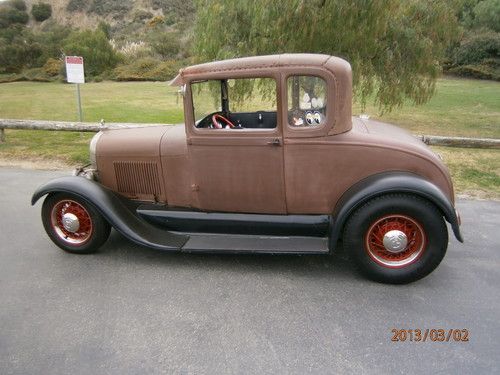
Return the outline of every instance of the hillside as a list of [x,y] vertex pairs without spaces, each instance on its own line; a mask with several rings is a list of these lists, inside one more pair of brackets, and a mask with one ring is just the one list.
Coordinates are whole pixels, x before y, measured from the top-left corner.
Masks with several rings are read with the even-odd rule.
[[171,79],[189,56],[191,39],[195,9],[193,0],[145,0],[131,1],[109,0],[0,0],[0,83],[26,80],[37,81],[64,80],[65,74],[63,60],[64,55],[77,55],[85,57],[85,79],[98,81],[103,80],[166,80]]
[[[189,21],[193,19],[194,9],[193,0],[139,0],[135,1],[107,0],[42,0],[52,6],[52,17],[43,22],[39,23],[31,19],[28,26],[36,30],[43,29],[46,24],[55,22],[58,24],[80,29],[94,29],[102,20],[110,26],[110,37],[118,42],[129,41],[140,41],[144,39],[144,35],[148,32],[148,25],[156,20],[163,19],[164,29],[182,31],[189,27]],[[24,0],[29,10],[32,5],[41,2],[38,0]]]

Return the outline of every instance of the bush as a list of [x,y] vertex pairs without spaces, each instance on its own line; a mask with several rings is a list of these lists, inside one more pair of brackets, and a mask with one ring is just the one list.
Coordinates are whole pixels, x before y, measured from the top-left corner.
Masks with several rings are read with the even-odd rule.
[[24,71],[23,71],[22,75],[24,76],[26,80],[30,81],[41,82],[49,82],[55,79],[52,78],[54,77],[49,76],[45,71],[43,68],[31,68],[33,69],[28,69]]
[[155,27],[164,23],[164,17],[162,16],[155,16],[148,21],[147,25],[150,27]]
[[88,7],[89,5],[89,1],[87,0],[70,0],[66,6],[66,10],[69,12],[81,12],[85,11]]
[[19,10],[14,8],[4,8],[0,10],[0,27],[4,28],[14,24],[26,24],[29,20],[29,14],[24,11]]
[[97,27],[98,30],[102,31],[108,40],[110,39],[111,35],[111,26],[107,23],[103,21],[100,21]]
[[119,57],[111,45],[103,32],[99,30],[93,31],[86,30],[88,31],[74,32],[68,37],[64,46],[64,53],[67,55],[75,55],[82,56],[84,59],[86,77],[93,77],[100,74],[109,69],[113,69],[119,61]]
[[60,59],[62,54],[61,49],[64,44],[65,39],[70,35],[71,31],[70,27],[60,25],[56,23],[49,19],[48,21],[44,23],[42,28],[44,32],[36,33],[34,37],[39,44],[43,46],[43,53],[41,57],[40,56],[42,66],[48,58]]
[[153,17],[153,14],[150,12],[145,10],[139,9],[138,9],[133,12],[132,17],[134,22],[145,21],[143,20],[149,19]]
[[26,11],[27,8],[24,0],[10,0],[7,4],[11,6],[11,7],[20,11]]
[[171,58],[175,56],[179,53],[180,47],[179,36],[177,33],[167,32],[162,33],[158,33],[150,34],[149,38],[150,40],[150,44],[154,51],[162,57],[165,58]]
[[127,12],[131,10],[132,6],[129,2],[125,2],[121,0],[93,0],[90,5],[89,12],[97,14],[103,17],[112,14],[119,15],[123,15],[127,13]]
[[26,78],[21,74],[10,73],[6,74],[0,74],[0,83],[9,83],[13,82],[26,81]]
[[59,75],[63,67],[63,65],[62,61],[52,58],[48,58],[43,67],[44,72],[49,76],[52,77]]
[[464,40],[455,51],[453,61],[455,65],[469,65],[480,64],[483,60],[491,58],[498,58],[500,55],[500,33],[488,32],[482,32],[484,33],[472,35],[470,38]]
[[483,64],[479,65],[467,65],[450,68],[447,72],[458,76],[474,78],[479,79],[486,79],[500,81],[500,69],[496,68],[492,68],[490,65]]
[[19,32],[14,36],[10,35],[9,38],[0,38],[0,72],[12,73],[19,72],[26,67],[28,68],[38,66],[38,60],[43,52],[41,45],[37,43],[32,34],[28,31],[14,27],[9,30],[16,30]]
[[37,3],[39,4],[34,4],[32,7],[31,13],[36,21],[41,22],[51,17],[52,13],[52,8],[50,4],[44,3]]
[[114,71],[116,80],[121,81],[166,81],[172,79],[178,72],[180,66],[179,62],[172,60],[164,61],[162,62],[153,58],[143,58],[126,65],[119,65]]
[[141,41],[137,42],[128,41],[123,45],[122,45],[119,51],[124,57],[124,58],[129,60],[134,59],[138,59],[142,58],[151,57],[153,53],[150,47],[145,42]]
[[481,28],[482,27],[488,28],[496,32],[500,32],[500,0],[482,0],[475,6],[474,11],[475,16],[474,21],[474,26]]

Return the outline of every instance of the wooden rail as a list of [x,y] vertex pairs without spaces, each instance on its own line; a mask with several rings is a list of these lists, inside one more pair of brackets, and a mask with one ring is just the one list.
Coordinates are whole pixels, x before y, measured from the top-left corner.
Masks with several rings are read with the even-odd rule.
[[[134,123],[104,123],[104,121],[97,123],[73,122],[52,121],[30,120],[8,119],[0,119],[0,141],[5,143],[5,134],[4,129],[18,129],[60,131],[93,132],[108,129],[119,129],[134,128],[148,126],[161,126],[169,124],[150,124],[146,123],[142,124]],[[468,148],[492,148],[496,149],[500,148],[500,139],[486,138],[444,137],[446,136],[416,135],[420,140],[429,145]]]

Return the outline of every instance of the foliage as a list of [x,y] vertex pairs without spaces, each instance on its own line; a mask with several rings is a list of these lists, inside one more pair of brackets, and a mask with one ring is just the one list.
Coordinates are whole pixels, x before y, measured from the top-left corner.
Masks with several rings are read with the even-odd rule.
[[104,17],[108,15],[115,15],[119,16],[126,13],[132,9],[132,3],[120,0],[92,0],[88,11],[91,13],[94,13]]
[[111,35],[111,27],[108,23],[104,21],[100,21],[97,27],[98,30],[102,31],[108,40],[110,39]]
[[4,28],[14,24],[26,24],[29,20],[29,14],[24,11],[19,10],[14,8],[2,8],[0,11],[0,28]]
[[89,0],[69,0],[68,5],[67,3],[66,10],[69,12],[73,12],[84,11],[88,9],[89,5]]
[[20,11],[26,11],[27,9],[27,7],[24,0],[11,0],[6,3],[9,5],[9,6]]
[[23,72],[23,76],[27,79],[26,80],[37,82],[49,82],[53,80],[53,76],[49,76],[43,68],[33,68],[29,69],[25,69]]
[[454,56],[454,61],[455,65],[469,65],[482,63],[482,61],[486,59],[497,58],[500,60],[500,33],[490,32],[484,32],[482,33],[473,34],[468,38],[464,39],[460,45],[456,50]]
[[43,70],[48,76],[53,77],[59,75],[63,67],[63,64],[61,60],[52,58],[48,58],[43,67]]
[[153,16],[154,15],[150,12],[142,9],[137,9],[132,13],[132,17],[135,22],[141,21],[141,22],[147,19],[151,19]]
[[[436,79],[440,72],[439,62],[443,57],[446,46],[456,37],[458,24],[455,11],[448,3],[425,0],[412,0],[401,2],[397,0],[377,1],[368,1],[359,0],[347,2],[341,0],[289,1],[257,0],[250,2],[243,0],[198,0],[195,30],[195,54],[203,61],[243,56],[295,52],[309,52],[330,54],[345,58],[352,64],[355,91],[363,103],[373,91],[376,100],[385,110],[400,105],[406,97],[417,103],[423,103],[432,96]],[[221,20],[231,20],[222,27]]]
[[43,54],[42,47],[35,39],[33,35],[29,30],[23,29],[18,25],[15,25],[7,29],[0,30],[0,72],[12,73],[19,72],[24,68],[29,68],[37,66],[38,58]]
[[149,42],[154,52],[161,56],[163,58],[173,58],[178,54],[180,50],[180,46],[179,35],[173,32],[155,32],[149,34]]
[[122,45],[118,50],[118,48],[115,41],[111,39],[111,43],[114,49],[119,51],[120,54],[124,56],[125,61],[128,59],[136,59],[140,58],[151,57],[153,53],[149,45],[142,41],[136,42],[128,41]]
[[487,28],[500,33],[500,0],[482,0],[475,6],[473,11],[475,16],[474,21],[474,26],[480,28]]
[[62,26],[50,20],[43,24],[41,32],[34,34],[35,39],[42,47],[42,54],[39,59],[39,65],[42,66],[48,59],[52,58],[59,59],[63,54],[62,48],[65,40],[71,32],[71,28],[67,26]]
[[150,0],[153,9],[161,9],[164,15],[169,15],[171,14],[176,16],[176,18],[183,18],[191,16],[195,11],[193,0]]
[[32,6],[31,13],[36,21],[42,22],[51,17],[52,13],[52,8],[50,4],[39,2],[41,3],[35,4]]
[[499,64],[496,64],[496,67],[492,67],[487,64],[471,64],[469,65],[462,65],[450,68],[449,68],[448,72],[455,75],[479,79],[484,79],[500,81],[500,71]]
[[119,81],[166,81],[175,77],[180,67],[179,62],[173,60],[163,61],[163,62],[150,57],[136,60],[127,65],[119,65],[114,71],[115,79]]
[[164,17],[162,16],[155,16],[149,20],[147,24],[150,27],[155,27],[164,23]]
[[111,45],[103,32],[99,30],[94,31],[86,30],[84,31],[74,32],[69,36],[64,45],[64,53],[67,55],[74,55],[83,56],[84,60],[86,77],[92,77],[100,74],[107,70],[114,68],[119,61],[119,57]]
[[462,0],[462,4],[459,8],[458,15],[463,32],[461,40],[457,43],[451,45],[447,53],[447,59],[444,65],[446,72],[456,75],[476,78],[498,80],[500,80],[500,0]]

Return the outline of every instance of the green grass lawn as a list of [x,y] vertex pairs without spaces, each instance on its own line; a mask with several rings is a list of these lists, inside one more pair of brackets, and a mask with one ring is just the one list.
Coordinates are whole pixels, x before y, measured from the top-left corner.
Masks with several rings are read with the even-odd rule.
[[393,123],[403,127],[415,134],[453,136],[496,138],[500,138],[500,82],[466,79],[446,78],[438,80],[435,94],[429,102],[421,106],[417,106],[407,103],[401,108],[396,108],[393,112],[378,117],[379,109],[375,106],[369,105],[362,112],[360,106],[355,104],[352,113],[359,114],[363,112],[383,121]]
[[[406,105],[382,116],[378,116],[378,107],[369,104],[363,112],[356,103],[353,108],[353,114],[365,113],[376,119],[401,125],[416,134],[500,138],[500,82],[445,78],[438,81],[436,94],[429,103],[421,106]],[[107,122],[165,123],[183,123],[182,99],[177,95],[177,88],[169,86],[165,83],[143,82],[103,82],[82,84],[81,89],[84,121],[95,122],[103,119]],[[38,119],[45,120],[76,121],[78,117],[76,106],[76,86],[58,83],[17,82],[0,85],[0,118]],[[83,133],[13,130],[6,130],[6,143],[0,144],[0,158],[9,159],[58,160],[69,165],[86,163],[88,159],[88,143],[93,134]],[[491,197],[500,197],[500,150],[489,150],[438,148],[451,170],[458,192]]]
[[[100,83],[88,83],[80,85],[83,113],[83,120],[89,122],[96,122],[103,118],[106,122],[166,123],[178,123],[183,121],[182,101],[176,93],[178,89],[161,82],[104,82]],[[0,84],[0,118],[11,118],[68,121],[78,121],[76,94],[76,86],[71,84],[55,83],[16,82],[14,83]]]

